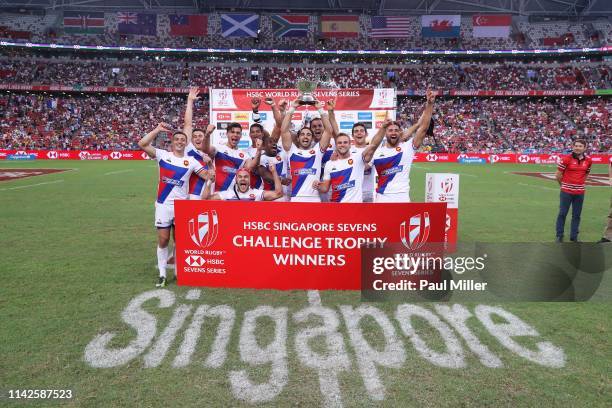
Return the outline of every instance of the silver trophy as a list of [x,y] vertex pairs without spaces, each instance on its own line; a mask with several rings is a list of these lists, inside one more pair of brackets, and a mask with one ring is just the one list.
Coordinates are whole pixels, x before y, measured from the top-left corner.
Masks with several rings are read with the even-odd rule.
[[316,89],[318,85],[319,81],[318,79],[299,78],[296,83],[296,87],[300,94],[298,98],[300,105],[313,105],[316,103],[316,99],[313,93]]

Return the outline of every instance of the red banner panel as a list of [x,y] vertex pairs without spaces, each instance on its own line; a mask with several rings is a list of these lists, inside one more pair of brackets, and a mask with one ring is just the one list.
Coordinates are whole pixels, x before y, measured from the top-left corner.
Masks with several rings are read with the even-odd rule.
[[218,201],[196,201],[180,200],[175,202],[176,248],[176,266],[179,285],[235,288],[275,289],[287,290],[298,289],[320,289],[360,290],[361,247],[380,248],[391,243],[402,243],[408,250],[415,250],[427,243],[444,243],[446,219],[446,203],[333,204],[329,203],[305,203]]

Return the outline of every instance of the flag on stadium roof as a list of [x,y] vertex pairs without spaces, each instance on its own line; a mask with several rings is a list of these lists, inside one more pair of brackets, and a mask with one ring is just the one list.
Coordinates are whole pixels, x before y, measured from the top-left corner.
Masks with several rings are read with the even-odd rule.
[[480,37],[490,37],[505,38],[509,37],[512,21],[512,16],[508,14],[499,14],[495,15],[472,15],[473,31],[473,37],[477,38]]
[[358,37],[360,28],[359,27],[359,16],[355,15],[322,15],[320,22],[320,31],[324,38],[354,38]]
[[259,28],[259,15],[255,14],[221,14],[221,29],[223,37],[257,37]]
[[410,17],[404,16],[371,16],[371,23],[372,27],[370,33],[370,37],[375,38],[405,38],[409,37]]
[[157,36],[157,15],[155,14],[138,13],[130,12],[117,12],[117,18],[118,22],[117,29],[120,34],[131,34],[140,35]]
[[422,37],[453,37],[458,38],[460,35],[460,15],[424,15],[421,17]]
[[308,35],[309,21],[309,15],[271,15],[273,35],[278,38],[287,37],[305,37]]
[[99,34],[104,33],[105,27],[105,19],[104,12],[94,12],[72,11],[64,11],[63,16],[63,23],[64,33],[71,34]]
[[207,36],[207,15],[181,15],[171,14],[168,16],[170,25],[170,36],[189,36],[193,37],[198,36]]

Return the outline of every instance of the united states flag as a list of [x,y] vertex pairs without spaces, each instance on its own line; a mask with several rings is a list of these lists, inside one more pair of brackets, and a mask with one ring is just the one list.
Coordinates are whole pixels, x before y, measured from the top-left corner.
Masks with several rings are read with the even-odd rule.
[[405,38],[409,37],[410,17],[382,16],[373,16],[371,19],[372,28],[370,32],[370,37],[375,38]]

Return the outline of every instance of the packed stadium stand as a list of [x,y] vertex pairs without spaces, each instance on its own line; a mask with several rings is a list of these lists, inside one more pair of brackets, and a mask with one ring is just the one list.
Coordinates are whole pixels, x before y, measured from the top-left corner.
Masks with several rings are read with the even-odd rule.
[[[0,149],[135,149],[135,140],[161,120],[180,126],[186,96],[179,91],[164,93],[82,89],[89,87],[185,88],[189,86],[208,88],[294,88],[297,78],[324,75],[326,88],[395,88],[398,95],[398,116],[406,123],[412,122],[422,106],[422,94],[428,87],[437,90],[435,139],[427,140],[426,149],[439,151],[495,153],[510,152],[557,152],[566,150],[570,139],[578,135],[588,138],[592,152],[607,152],[612,148],[609,118],[612,102],[606,95],[611,88],[612,64],[610,58],[612,38],[612,18],[605,2],[583,3],[580,16],[571,16],[559,9],[544,17],[529,1],[523,14],[509,8],[508,36],[482,37],[475,34],[476,16],[459,10],[440,10],[439,14],[458,14],[458,36],[449,38],[424,36],[420,8],[416,4],[410,16],[392,7],[398,3],[390,0],[385,10],[381,1],[376,9],[354,8],[355,31],[344,37],[324,34],[321,22],[324,14],[335,14],[333,9],[308,13],[302,37],[282,37],[275,31],[274,10],[252,10],[260,16],[256,35],[249,37],[224,36],[222,17],[228,11],[200,10],[183,12],[206,14],[205,35],[172,35],[172,11],[150,8],[139,12],[157,15],[153,36],[121,33],[119,12],[103,12],[94,5],[80,14],[97,13],[104,25],[95,33],[82,34],[68,33],[62,9],[33,10],[0,9],[0,40],[18,44],[33,42],[53,44],[145,47],[304,50],[355,50],[344,55],[255,55],[246,57],[229,53],[211,53],[192,55],[188,53],[102,51],[98,52],[0,45]],[[598,47],[595,53],[548,56],[539,54],[515,58],[510,56],[489,58],[484,56],[442,57],[363,56],[359,50],[502,50],[575,48]],[[373,37],[374,15],[403,15],[404,33],[400,38]],[[206,97],[198,104],[195,117],[201,127],[208,122],[208,103]],[[482,91],[519,92],[515,95],[496,94],[494,99]],[[533,98],[533,91],[549,92]],[[70,12],[81,9],[76,4]]]

